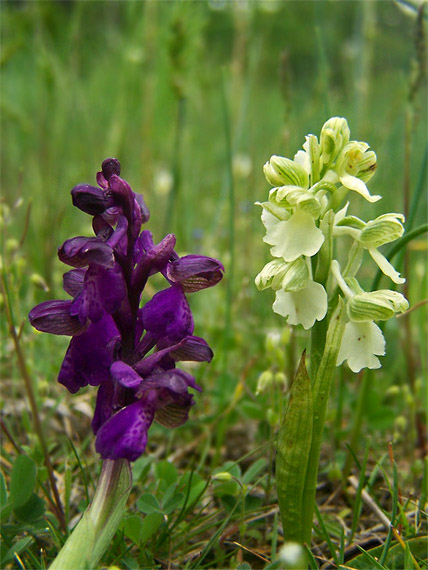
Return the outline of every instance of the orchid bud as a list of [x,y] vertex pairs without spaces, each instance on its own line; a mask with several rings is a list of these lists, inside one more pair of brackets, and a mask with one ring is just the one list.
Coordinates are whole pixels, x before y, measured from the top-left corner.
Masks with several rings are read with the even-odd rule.
[[40,274],[34,273],[30,276],[30,282],[35,286],[41,289],[46,292],[50,291],[49,290],[49,287],[44,279]]
[[269,200],[277,203],[287,208],[298,208],[310,214],[316,220],[319,216],[321,211],[321,204],[317,197],[315,197],[313,193],[298,186],[292,186],[284,186],[272,189],[272,190],[269,196]]
[[94,216],[100,214],[104,213],[106,209],[114,205],[114,201],[102,188],[96,187],[86,184],[79,184],[71,190],[73,205],[86,213]]
[[274,290],[280,289],[282,280],[287,270],[288,264],[281,259],[277,258],[266,264],[260,273],[256,276],[255,281],[256,286],[260,291],[270,287]]
[[310,160],[312,177],[312,184],[317,183],[320,177],[321,159],[320,153],[321,151],[317,136],[310,134],[305,137],[306,139],[305,144],[304,142],[303,147],[308,155]]
[[322,160],[326,165],[333,161],[344,145],[348,143],[350,138],[350,131],[346,119],[338,117],[332,117],[323,126],[321,132],[320,141]]
[[277,411],[276,411],[272,408],[268,408],[266,414],[266,418],[269,425],[274,428],[274,427],[278,426],[278,425],[280,421],[280,417]]
[[232,480],[233,479],[233,475],[231,473],[224,471],[225,472],[220,472],[212,476],[212,480],[223,482],[227,482]]
[[306,554],[302,545],[298,543],[294,542],[286,542],[282,547],[279,552],[279,557],[278,557],[281,562],[281,568],[286,569],[301,569],[306,568],[308,564]]
[[309,179],[308,174],[302,166],[293,160],[283,157],[274,155],[270,159],[264,166],[263,169],[266,179],[274,186],[292,185],[307,188],[309,183]]
[[302,289],[307,285],[309,278],[309,273],[308,266],[304,258],[300,257],[294,261],[287,264],[287,269],[282,280],[281,285],[282,289],[289,292],[298,291]]
[[102,173],[105,179],[108,181],[113,174],[117,175],[118,177],[120,174],[120,163],[118,159],[114,158],[108,158],[103,161],[102,166]]
[[369,145],[364,142],[351,141],[344,146],[338,157],[337,162],[336,169],[339,175],[340,176],[345,173],[366,182],[372,177],[376,169],[377,161],[376,155],[373,151],[369,151]]
[[279,372],[279,371],[274,374],[274,384],[278,386],[287,387],[288,383],[287,377],[283,372]]
[[394,291],[386,290],[380,290],[371,292],[363,292],[355,295],[348,300],[347,309],[348,315],[351,320],[355,322],[365,322],[379,320],[387,320],[393,317],[397,313],[403,312],[408,309],[409,303],[402,294]]
[[256,395],[262,394],[263,393],[272,385],[274,381],[274,376],[271,370],[265,370],[265,371],[261,373],[258,379],[256,391]]
[[377,247],[395,240],[402,236],[404,232],[404,228],[402,224],[404,221],[404,216],[401,214],[390,213],[379,216],[375,219],[368,222],[362,231],[360,237],[360,241],[364,246]]

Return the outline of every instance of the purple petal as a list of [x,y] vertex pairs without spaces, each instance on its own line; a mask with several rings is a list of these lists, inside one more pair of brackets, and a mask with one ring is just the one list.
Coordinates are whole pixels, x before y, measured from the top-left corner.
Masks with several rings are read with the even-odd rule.
[[179,341],[193,333],[194,325],[192,314],[186,298],[181,289],[177,287],[171,287],[171,288],[161,291],[154,295],[152,299],[144,306],[142,311],[144,328],[157,338],[166,338],[172,341]]
[[130,186],[126,181],[115,174],[112,174],[109,179],[109,185],[113,195],[115,198],[115,203],[121,205],[124,210],[126,216],[125,208],[129,208],[129,212],[131,212],[133,204],[134,198],[134,194]]
[[110,367],[112,363],[112,357],[110,344],[113,339],[118,336],[118,331],[111,317],[106,316],[96,323],[92,323],[87,331],[78,336],[73,338],[70,343],[59,373],[58,380],[63,385],[72,393],[77,392],[80,388],[89,384],[96,386],[107,382],[111,382]]
[[199,362],[206,361],[211,361],[213,354],[209,346],[202,338],[191,336],[185,338],[180,342],[158,351],[144,358],[139,362],[134,365],[135,370],[143,377],[148,375],[156,366],[160,365],[165,368],[161,362],[167,355],[175,361],[195,361]]
[[96,441],[96,451],[100,454],[103,459],[117,459],[124,458],[134,462],[144,451],[147,441],[147,432],[153,420],[155,408],[150,398],[142,399],[124,408],[113,416],[106,422],[101,427],[98,431]]
[[76,335],[81,334],[86,330],[87,326],[85,323],[81,323],[78,317],[70,313],[73,301],[52,300],[43,302],[32,309],[29,314],[29,319],[33,327],[40,331],[60,335]]
[[120,163],[118,159],[114,158],[108,158],[103,161],[102,166],[102,174],[105,180],[109,181],[113,174],[119,176],[120,174]]
[[180,402],[175,401],[156,410],[154,419],[158,423],[167,428],[175,428],[184,424],[188,419],[190,409],[194,404],[192,396],[189,396]]
[[125,216],[121,215],[117,217],[117,223],[116,228],[109,238],[107,242],[110,247],[124,254],[125,256],[127,249],[127,234],[128,222]]
[[84,267],[91,263],[95,263],[107,267],[112,267],[114,264],[114,257],[113,250],[104,242],[98,238],[76,237],[66,241],[58,252],[59,259],[63,262],[74,267]]
[[99,386],[98,390],[95,410],[93,419],[91,424],[94,434],[96,434],[101,426],[113,415],[113,411],[114,386],[113,382],[105,382]]
[[128,388],[136,388],[142,383],[143,379],[132,367],[125,363],[121,361],[115,361],[111,366],[110,371],[112,376],[115,381]]
[[151,232],[147,231],[143,231],[137,240],[134,247],[134,257],[136,266],[133,277],[133,286],[138,290],[142,290],[149,276],[163,270],[168,262],[173,252],[176,240],[174,234],[168,234],[160,243],[155,246],[152,239]]
[[86,184],[79,184],[71,190],[73,205],[77,207],[81,210],[91,215],[96,215],[101,214],[108,208],[114,205],[113,201],[103,189]]
[[188,361],[203,362],[205,361],[210,362],[213,357],[213,353],[207,342],[202,338],[194,336],[191,336],[187,338],[174,349],[170,352],[170,356],[176,361]]
[[80,294],[83,288],[84,281],[86,270],[81,268],[71,270],[63,275],[63,287],[66,292],[73,297],[75,297]]
[[169,281],[173,283],[179,283],[185,292],[195,292],[205,288],[211,287],[217,284],[223,278],[224,267],[218,260],[205,256],[189,255],[169,263],[166,270],[166,276]]
[[134,195],[135,199],[138,204],[140,208],[142,220],[142,223],[147,223],[150,217],[150,212],[146,204],[142,195],[140,194],[135,193]]
[[104,216],[98,215],[93,218],[92,225],[95,235],[104,241],[106,241],[110,238],[114,231],[113,227],[104,219]]
[[97,184],[102,188],[106,190],[107,188],[108,190],[108,182],[105,178],[102,172],[100,171],[101,172],[97,172],[96,177]]
[[104,313],[112,314],[119,308],[126,295],[126,285],[120,267],[116,263],[113,268],[107,268],[97,265],[92,265],[87,269],[85,277],[82,295],[82,301],[79,310],[79,315],[81,319],[87,316],[92,322],[96,322],[101,319]]
[[174,400],[176,396],[186,395],[189,387],[199,391],[202,389],[197,385],[193,376],[185,371],[178,369],[173,369],[152,374],[142,382],[137,393],[137,397],[143,395],[148,391],[155,390],[162,393],[165,388]]

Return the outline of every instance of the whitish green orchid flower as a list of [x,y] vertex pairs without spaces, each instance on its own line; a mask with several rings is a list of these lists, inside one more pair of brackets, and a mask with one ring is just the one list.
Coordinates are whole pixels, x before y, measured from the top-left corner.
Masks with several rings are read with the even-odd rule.
[[365,183],[372,177],[376,169],[377,159],[376,155],[373,151],[369,151],[369,145],[364,142],[351,141],[344,146],[340,152],[335,165],[335,170],[342,185],[347,188],[358,193],[370,202],[375,202],[382,198],[380,195],[371,195]]
[[327,294],[324,288],[321,284],[311,280],[309,280],[304,288],[297,291],[287,292],[282,289],[276,292],[275,302],[273,304],[273,311],[284,317],[288,317],[287,323],[291,325],[296,325],[301,324],[305,330],[309,329],[314,325],[315,321],[321,321],[325,316],[328,308],[327,299]]
[[264,202],[261,206],[269,212],[261,217],[267,231],[263,241],[272,246],[271,253],[274,257],[280,257],[289,262],[293,261],[303,255],[311,257],[317,253],[321,247],[325,239],[323,233],[316,225],[312,216],[300,208],[296,208],[294,212],[286,219],[282,219],[272,212],[270,207],[266,208]]
[[327,165],[331,164],[342,149],[350,140],[350,130],[346,119],[338,117],[332,117],[322,127],[320,138],[321,156],[323,163]]
[[274,186],[292,185],[307,188],[309,184],[309,175],[307,170],[297,162],[284,157],[274,155],[270,159],[264,166],[263,169],[267,181]]
[[364,292],[354,278],[345,280],[341,274],[339,263],[334,259],[331,264],[331,269],[337,283],[347,299],[347,313],[350,320],[346,325],[337,360],[338,367],[346,359],[352,371],[357,372],[364,368],[378,368],[382,365],[377,357],[385,354],[385,342],[382,332],[374,322],[376,320],[387,320],[397,313],[404,312],[409,306],[408,302],[402,294],[391,290],[381,290],[370,292]]
[[374,322],[357,322],[349,321],[346,325],[338,355],[336,364],[338,366],[346,360],[350,369],[354,372],[358,372],[364,368],[368,368],[373,369],[380,368],[381,364],[377,356],[383,356],[385,353],[385,340],[381,330]]
[[338,213],[335,219],[335,226],[333,232],[333,236],[349,235],[363,247],[365,248],[383,273],[391,279],[395,284],[403,284],[405,281],[386,258],[377,248],[385,244],[395,240],[402,236],[404,232],[403,222],[405,217],[402,214],[392,213],[385,214],[367,223],[355,216],[343,216],[346,207]]
[[255,280],[256,285],[259,290],[263,290],[270,287],[275,291],[281,289],[288,291],[297,291],[305,287],[309,279],[309,267],[303,256],[291,262],[286,262],[280,258],[275,259],[265,265],[261,272],[257,276]]

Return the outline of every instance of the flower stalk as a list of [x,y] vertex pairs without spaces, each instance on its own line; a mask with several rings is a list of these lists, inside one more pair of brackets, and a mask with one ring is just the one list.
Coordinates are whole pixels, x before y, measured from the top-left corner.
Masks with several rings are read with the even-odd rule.
[[101,473],[93,500],[74,529],[50,567],[51,570],[61,570],[74,568],[91,570],[96,567],[112,539],[120,523],[132,485],[132,477],[130,463],[125,459],[105,460],[102,466]]

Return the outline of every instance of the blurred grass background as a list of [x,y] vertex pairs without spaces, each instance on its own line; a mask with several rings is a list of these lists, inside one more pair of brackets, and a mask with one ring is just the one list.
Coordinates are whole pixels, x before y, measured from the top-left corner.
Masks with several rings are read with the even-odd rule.
[[[208,425],[235,399],[242,402],[212,436],[217,441],[214,459],[206,447],[201,456],[210,456],[214,466],[220,462],[224,434],[245,418],[259,422],[259,442],[270,433],[266,423],[267,398],[254,398],[256,380],[267,365],[264,344],[266,331],[284,326],[283,320],[271,312],[272,294],[257,292],[252,281],[269,256],[256,202],[266,199],[268,188],[262,173],[263,163],[273,154],[293,157],[309,131],[317,135],[326,119],[335,115],[347,117],[353,139],[367,141],[378,156],[378,171],[370,183],[371,194],[382,194],[383,200],[371,206],[354,199],[354,213],[368,220],[386,211],[402,212],[426,178],[427,86],[423,74],[424,44],[412,5],[407,11],[393,1],[222,1],[191,2],[125,1],[6,1],[2,3],[1,168],[3,228],[3,262],[9,276],[16,323],[23,321],[32,305],[48,298],[63,298],[60,280],[65,269],[56,258],[56,248],[68,237],[91,234],[89,218],[71,206],[69,190],[79,182],[95,183],[95,174],[104,158],[115,155],[122,163],[122,174],[136,192],[142,192],[151,211],[149,226],[158,242],[166,232],[176,233],[178,252],[202,253],[220,258],[226,266],[226,278],[222,285],[191,298],[197,334],[206,337],[217,355],[212,365],[196,372],[206,390],[190,425],[198,432],[197,419]],[[400,320],[386,325],[387,354],[366,402],[365,413],[370,433],[380,434],[381,446],[394,430],[394,419],[403,413],[412,426],[423,397],[423,388],[413,386],[426,375],[426,309],[414,312],[409,337]],[[60,402],[70,405],[71,398],[54,382],[68,339],[34,334],[26,323],[23,338],[42,407],[51,398],[50,422]],[[3,374],[11,390],[3,409],[8,419],[18,410],[23,416],[10,422],[18,439],[33,445],[29,414],[17,402],[22,399],[22,388],[9,342],[2,343]],[[345,438],[351,426],[347,416],[357,400],[356,383],[347,372],[338,383],[330,430],[335,441]],[[411,243],[407,278],[410,304],[426,299],[426,242],[422,239]],[[409,349],[412,357],[411,403],[401,397],[385,400],[385,391],[392,385],[405,386],[409,375]],[[287,374],[291,374],[303,337],[299,331],[287,355]],[[417,435],[413,428],[403,437],[409,458],[413,458]],[[427,221],[426,193],[416,211],[415,227]],[[77,435],[82,454],[93,441],[88,431]],[[188,439],[185,428],[168,435],[170,451],[176,438]],[[377,268],[369,262],[365,279],[369,285]]]
[[[367,141],[378,154],[378,171],[369,186],[384,199],[373,206],[355,201],[357,216],[373,218],[384,211],[404,211],[404,185],[411,196],[418,185],[426,158],[426,81],[411,93],[421,67],[421,38],[417,38],[415,13],[406,13],[394,2],[277,1],[131,2],[4,2],[2,12],[2,190],[4,203],[11,207],[22,197],[22,204],[14,213],[9,237],[21,239],[29,203],[32,207],[24,248],[28,271],[40,274],[50,288],[49,297],[60,295],[62,269],[56,258],[56,248],[66,239],[77,234],[90,235],[89,219],[71,206],[69,191],[78,182],[94,183],[94,176],[105,156],[119,157],[123,174],[137,193],[142,191],[152,214],[150,227],[158,241],[167,231],[177,233],[179,251],[201,252],[223,259],[229,278],[227,299],[221,300],[221,292],[208,291],[203,299],[192,298],[196,311],[215,301],[216,310],[203,316],[202,328],[228,310],[234,337],[241,331],[244,345],[279,319],[270,313],[271,294],[257,292],[252,281],[269,255],[262,241],[263,229],[254,201],[266,198],[268,187],[262,175],[262,165],[273,153],[291,157],[301,145],[307,132],[318,134],[324,121],[332,115],[346,116],[354,139]],[[33,289],[33,295],[21,298],[23,317],[33,301],[46,299],[46,293]],[[426,220],[426,194],[417,211],[416,226]],[[368,268],[367,281],[371,281],[375,267]],[[406,144],[405,129],[411,131]]]

